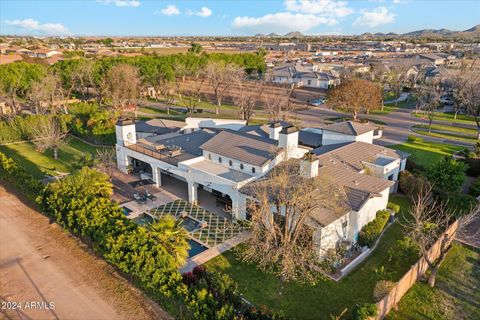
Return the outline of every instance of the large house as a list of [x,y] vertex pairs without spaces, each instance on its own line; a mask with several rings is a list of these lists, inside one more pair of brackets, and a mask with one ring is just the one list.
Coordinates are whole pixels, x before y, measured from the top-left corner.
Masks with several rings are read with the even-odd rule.
[[304,65],[298,63],[296,64],[288,64],[274,69],[269,72],[270,81],[276,83],[294,85],[298,87],[303,87],[325,89],[338,85],[340,82],[340,78],[330,71],[328,72],[320,72],[315,65],[309,64]]
[[271,169],[287,161],[297,163],[299,167],[298,174],[307,180],[319,176],[329,176],[334,184],[344,190],[349,208],[340,214],[323,210],[313,213],[310,219],[316,241],[323,247],[332,247],[341,242],[354,243],[361,228],[375,217],[376,212],[386,207],[390,193],[395,190],[399,172],[404,170],[407,155],[398,151],[372,144],[373,140],[381,136],[381,132],[374,126],[352,122],[337,123],[320,128],[309,128],[299,131],[288,123],[276,122],[268,125],[246,126],[242,120],[187,118],[183,128],[176,123],[174,130],[166,130],[163,122],[158,130],[152,130],[152,122],[148,125],[140,125],[131,120],[119,120],[116,126],[116,148],[118,168],[125,173],[140,167],[144,176],[153,180],[157,186],[162,186],[162,176],[167,175],[184,182],[188,192],[188,201],[197,203],[197,189],[202,188],[230,204],[232,216],[237,219],[247,219],[247,201],[255,201],[249,191],[255,183],[267,179]]

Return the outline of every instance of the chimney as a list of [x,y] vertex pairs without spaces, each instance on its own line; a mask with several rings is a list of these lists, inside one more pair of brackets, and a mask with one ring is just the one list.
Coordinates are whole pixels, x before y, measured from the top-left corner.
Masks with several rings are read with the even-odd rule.
[[312,152],[309,152],[305,154],[305,155],[300,161],[300,176],[304,177],[305,178],[313,178],[318,176],[319,165],[319,161]]
[[283,128],[280,132],[279,137],[279,142],[278,146],[282,148],[286,151],[286,157],[285,161],[292,157],[293,152],[294,153],[298,146],[298,138],[299,134],[297,129],[293,126]]
[[281,123],[279,122],[272,122],[269,127],[269,137],[270,139],[279,140],[279,134],[282,129]]
[[116,136],[117,144],[120,145],[124,146],[134,144],[136,144],[136,131],[135,124],[134,120],[130,119],[124,119],[122,118],[117,120],[116,127]]

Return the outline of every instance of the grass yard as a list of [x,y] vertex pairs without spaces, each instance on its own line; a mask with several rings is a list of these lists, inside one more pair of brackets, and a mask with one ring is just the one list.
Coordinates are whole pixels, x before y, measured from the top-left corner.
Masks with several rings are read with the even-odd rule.
[[[473,116],[471,116],[463,114],[459,114],[457,115],[457,119],[454,119],[454,114],[453,112],[449,112],[443,113],[440,112],[435,114],[434,119],[435,120],[444,121],[467,124],[476,125],[475,121]],[[412,113],[412,115],[418,118],[428,119],[428,118],[424,113],[420,112],[418,113]]]
[[422,166],[427,167],[431,164],[439,160],[445,156],[450,156],[456,151],[464,149],[464,147],[456,146],[447,144],[431,142],[423,141],[421,142],[415,142],[417,143],[408,142],[398,145],[393,145],[388,147],[411,154],[410,158],[416,163]]
[[432,124],[431,131],[432,132],[428,133],[428,125],[417,125],[412,127],[412,130],[415,132],[423,135],[436,137],[446,139],[456,140],[473,143],[477,142],[477,130],[473,129],[466,128],[453,126]]
[[401,320],[416,319],[435,320],[480,319],[480,250],[460,244],[454,243],[452,248],[442,265],[437,276],[435,288],[430,288],[425,282],[419,282],[414,285],[401,300],[396,311],[392,311],[386,318],[390,320]]
[[68,173],[81,168],[83,162],[82,160],[85,153],[88,152],[94,156],[97,148],[82,142],[72,137],[69,137],[67,143],[61,147],[60,147],[57,160],[53,159],[53,150],[48,150],[44,153],[37,151],[35,145],[27,142],[23,143],[0,146],[0,151],[13,158],[14,160],[25,168],[27,172],[40,179],[44,177],[46,172],[54,176],[56,171]]
[[[373,302],[373,290],[377,281],[381,279],[398,280],[410,267],[416,260],[416,256],[412,259],[405,259],[394,265],[389,260],[389,250],[395,247],[396,241],[403,238],[403,229],[399,223],[394,223],[385,233],[378,246],[368,259],[345,278],[338,282],[330,280],[323,280],[314,286],[308,284],[292,283],[282,283],[279,278],[273,275],[264,273],[251,264],[247,264],[239,260],[234,252],[229,251],[208,262],[206,266],[210,269],[226,273],[232,277],[239,285],[240,290],[246,299],[259,306],[265,306],[270,309],[282,312],[289,319],[327,319],[332,315],[339,315],[344,308],[348,308],[350,313],[355,303]],[[409,208],[409,202],[404,196],[391,196],[391,201],[400,205],[402,210],[399,214],[401,220]]]
[[374,111],[369,114],[378,115],[383,115],[390,114],[390,113],[395,111],[399,108],[394,105],[389,105],[385,104],[383,110]]

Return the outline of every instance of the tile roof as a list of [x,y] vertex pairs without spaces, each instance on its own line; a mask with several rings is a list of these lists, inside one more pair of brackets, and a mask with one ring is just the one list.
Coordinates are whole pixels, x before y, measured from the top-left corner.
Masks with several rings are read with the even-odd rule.
[[322,134],[320,133],[303,130],[299,130],[299,144],[302,145],[314,148],[317,148],[321,146],[322,142]]
[[256,166],[262,166],[274,158],[280,148],[277,145],[277,141],[267,138],[257,136],[250,134],[238,132],[230,130],[223,130],[214,137],[199,147],[203,150],[227,157]]
[[346,121],[342,122],[329,125],[322,128],[325,130],[356,136],[375,130],[378,127],[368,124],[364,124],[356,122],[350,121]]
[[314,150],[314,152],[320,161],[320,165],[331,167],[346,168],[356,171],[360,171],[364,170],[363,163],[366,162],[372,163],[378,156],[384,156],[396,159],[402,159],[407,158],[408,154],[400,151],[368,143],[358,141],[346,144],[339,144],[337,148],[324,152],[323,146]]

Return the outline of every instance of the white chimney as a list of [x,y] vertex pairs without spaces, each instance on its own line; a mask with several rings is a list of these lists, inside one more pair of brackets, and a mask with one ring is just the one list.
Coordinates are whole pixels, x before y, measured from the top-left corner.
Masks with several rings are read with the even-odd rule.
[[269,137],[270,139],[279,140],[279,134],[282,129],[281,123],[279,122],[272,122],[269,127]]
[[314,154],[310,152],[309,152],[305,154],[305,155],[300,161],[300,176],[304,177],[305,178],[313,178],[318,176],[319,165],[319,161],[318,158],[316,158]]
[[136,131],[135,124],[134,120],[130,119],[118,119],[116,125],[116,136],[117,144],[120,145],[124,146],[134,144],[136,144]]
[[286,159],[284,160],[288,160],[292,155],[298,147],[298,138],[299,134],[297,129],[293,126],[283,128],[280,132],[279,137],[279,142],[278,146],[282,148],[286,151]]

